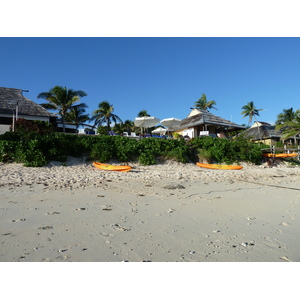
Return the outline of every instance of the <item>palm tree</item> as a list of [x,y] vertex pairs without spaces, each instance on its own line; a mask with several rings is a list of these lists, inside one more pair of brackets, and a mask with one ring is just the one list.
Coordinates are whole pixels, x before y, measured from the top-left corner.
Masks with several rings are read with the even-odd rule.
[[207,101],[207,98],[205,94],[203,93],[200,99],[198,99],[195,103],[195,108],[203,110],[213,109],[212,108],[217,110],[217,108],[213,106],[217,104],[216,103],[214,100]]
[[148,110],[142,110],[138,113],[137,117],[145,117],[150,116],[147,111]]
[[79,101],[81,97],[87,96],[87,95],[84,91],[80,90],[67,89],[66,87],[59,86],[55,86],[47,92],[43,92],[39,94],[38,94],[37,98],[46,99],[49,103],[45,103],[40,105],[44,107],[44,108],[52,110],[58,110],[58,112],[61,117],[63,128],[63,132],[65,132],[65,117],[70,108],[74,105],[74,103]]
[[[251,122],[252,122],[252,120],[253,116],[256,122],[257,122],[256,116],[259,116],[259,111],[263,110],[262,109],[258,109],[254,106],[254,102],[252,101],[250,102],[249,102],[241,108],[243,109],[243,110],[241,114],[245,115],[242,117],[249,117],[248,124],[249,126]],[[261,137],[260,130],[259,126],[257,126],[260,140],[261,140]]]
[[73,106],[70,109],[67,113],[65,117],[66,122],[70,122],[76,125],[76,128],[77,130],[80,125],[85,125],[84,123],[89,120],[89,114],[84,114],[85,112],[85,108],[89,107],[84,103],[81,103],[81,104]]
[[102,123],[106,123],[108,131],[110,131],[111,126],[109,125],[113,122],[115,123],[119,122],[123,122],[122,121],[117,115],[113,114],[114,108],[115,107],[106,101],[104,101],[100,103],[99,102],[98,109],[93,112],[93,115],[90,121],[95,121],[95,122],[94,126],[98,126],[102,124]]
[[282,130],[283,135],[282,136],[282,140],[285,140],[289,138],[294,137],[295,143],[296,145],[296,137],[300,132],[300,109],[293,111],[293,107],[289,109],[284,109],[282,113],[280,113],[277,117],[276,126],[276,130]]
[[134,130],[134,121],[130,120],[125,120],[125,122],[123,124],[124,131],[128,132],[129,133]]
[[283,112],[277,115],[277,119],[275,123],[277,125],[278,125],[294,120],[297,116],[297,111],[294,111],[292,107],[289,109],[284,109]]

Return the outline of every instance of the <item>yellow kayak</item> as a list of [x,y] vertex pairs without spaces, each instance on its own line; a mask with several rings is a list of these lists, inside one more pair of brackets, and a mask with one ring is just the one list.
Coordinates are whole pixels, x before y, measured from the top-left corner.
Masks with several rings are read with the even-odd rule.
[[264,157],[268,157],[283,158],[288,158],[295,157],[299,154],[295,153],[279,153],[275,154],[269,153],[264,153],[262,154]]
[[243,168],[242,166],[236,165],[225,165],[211,164],[201,163],[197,162],[196,164],[200,167],[204,168],[213,169],[218,169],[235,170],[239,170]]
[[127,172],[131,170],[132,168],[133,167],[127,166],[118,166],[106,164],[101,163],[97,162],[93,162],[93,166],[102,170],[114,171]]

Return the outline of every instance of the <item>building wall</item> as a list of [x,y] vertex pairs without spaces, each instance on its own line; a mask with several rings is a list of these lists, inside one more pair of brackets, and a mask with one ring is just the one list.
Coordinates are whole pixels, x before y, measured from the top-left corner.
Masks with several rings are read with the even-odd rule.
[[0,134],[4,134],[6,132],[10,131],[10,125],[4,125],[0,124]]
[[[0,115],[0,134],[2,134],[8,131],[10,131],[10,126],[12,125],[13,119],[13,115],[1,114]],[[20,118],[28,120],[35,121],[33,120],[49,122],[49,117],[37,116],[19,115],[18,116],[19,120]]]

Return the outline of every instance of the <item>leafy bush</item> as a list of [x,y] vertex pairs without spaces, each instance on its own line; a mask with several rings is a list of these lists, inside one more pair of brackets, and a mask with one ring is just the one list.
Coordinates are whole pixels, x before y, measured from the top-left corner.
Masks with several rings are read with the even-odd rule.
[[61,133],[54,133],[43,135],[36,132],[23,134],[10,132],[0,135],[0,161],[7,162],[19,162],[23,163],[27,166],[41,166],[45,164],[50,160],[66,161],[68,155],[79,157],[85,155],[91,159],[101,162],[106,162],[113,158],[122,162],[138,160],[142,164],[147,165],[154,164],[160,159],[173,159],[182,163],[198,160],[198,154],[208,157],[220,163],[224,162],[229,164],[242,161],[259,164],[261,161],[261,153],[260,146],[250,142],[241,136],[232,140],[208,137],[200,137],[186,142],[183,138],[177,139],[171,139],[145,138],[138,140],[120,136],[106,136],[72,135]]
[[21,118],[19,118],[15,123],[15,132],[21,133],[24,134],[28,133],[37,132],[40,134],[48,134],[53,132],[53,127],[51,123],[43,121],[33,120],[28,120]]
[[5,162],[14,161],[14,155],[17,144],[17,142],[9,140],[0,140],[0,160],[1,162]]
[[114,142],[115,156],[120,162],[126,162],[130,160],[135,160],[135,159],[138,155],[138,145],[137,141],[132,139],[120,136],[113,136],[112,138]]
[[149,165],[156,164],[156,160],[154,154],[150,151],[144,151],[146,152],[142,152],[139,157],[139,163],[143,165]]
[[97,160],[100,162],[105,162],[113,158],[114,156],[114,146],[113,139],[110,138],[110,136],[98,136],[97,139],[96,143],[92,146],[90,157],[95,160]]
[[218,163],[228,163],[226,164],[237,163],[243,161],[258,164],[260,163],[262,158],[261,154],[260,145],[253,143],[246,139],[242,136],[236,137],[235,139],[231,140],[220,138],[214,138],[209,136],[205,137],[197,138],[192,141],[191,144],[194,149],[194,151],[199,153],[203,149],[209,151],[213,159]]

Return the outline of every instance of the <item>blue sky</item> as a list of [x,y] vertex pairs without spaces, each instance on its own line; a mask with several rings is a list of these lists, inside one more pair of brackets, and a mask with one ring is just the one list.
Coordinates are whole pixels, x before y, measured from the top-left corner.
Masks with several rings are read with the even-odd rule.
[[218,110],[211,109],[212,113],[239,124],[245,124],[249,121],[241,115],[241,107],[252,100],[256,107],[263,109],[258,119],[267,122],[275,122],[277,115],[284,109],[292,107],[296,109],[300,108],[300,38],[250,38],[218,38],[210,37],[154,38],[150,37],[116,38],[95,37],[71,38],[9,38],[1,37],[0,42],[0,85],[4,87],[20,88],[29,91],[25,96],[39,104],[45,101],[36,98],[40,92],[47,91],[54,86],[59,85],[74,89],[84,90],[88,95],[80,100],[88,105],[87,112],[91,114],[102,100],[114,105],[116,114],[124,121],[128,119],[134,120],[140,110],[146,109],[149,114],[161,119],[173,117],[184,119],[189,113],[191,108],[204,92],[207,96],[207,100],[216,100]]

